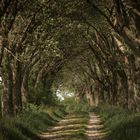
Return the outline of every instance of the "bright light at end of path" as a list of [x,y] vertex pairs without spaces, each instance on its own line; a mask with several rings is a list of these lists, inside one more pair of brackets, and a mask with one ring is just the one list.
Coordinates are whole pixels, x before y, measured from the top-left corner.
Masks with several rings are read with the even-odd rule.
[[62,101],[66,99],[67,98],[75,96],[74,95],[74,93],[62,92],[59,90],[57,90],[56,94],[59,100]]
[[56,93],[56,94],[60,101],[63,101],[64,99],[64,98],[60,93]]

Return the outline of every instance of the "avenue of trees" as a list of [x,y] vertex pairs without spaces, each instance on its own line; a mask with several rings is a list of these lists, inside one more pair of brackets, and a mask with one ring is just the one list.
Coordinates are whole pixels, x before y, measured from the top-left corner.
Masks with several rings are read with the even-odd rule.
[[55,98],[53,94],[52,88],[57,90],[61,86],[67,87],[70,90],[74,91],[77,99],[81,100],[85,96],[86,96],[91,106],[97,105],[101,103],[116,105],[135,111],[140,111],[140,27],[140,4],[139,0],[73,0],[2,0],[0,3],[0,76],[2,79],[2,95],[1,99],[2,113],[3,116],[11,116],[16,115],[21,112],[24,106],[28,102],[32,102],[39,105],[42,102],[46,104]]

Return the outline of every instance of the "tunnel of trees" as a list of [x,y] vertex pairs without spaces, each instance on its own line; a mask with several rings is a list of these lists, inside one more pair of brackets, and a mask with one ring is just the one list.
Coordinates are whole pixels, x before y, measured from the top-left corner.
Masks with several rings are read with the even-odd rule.
[[[73,99],[80,103],[87,104],[89,108],[95,108],[101,105],[112,106],[116,106],[125,110],[132,112],[136,114],[140,112],[140,0],[53,0],[1,0],[0,3],[0,86],[1,103],[0,108],[2,119],[6,117],[14,118],[22,115],[29,103],[36,106],[45,105],[50,107],[55,106],[62,106],[56,94],[59,92],[64,92],[73,93]],[[137,128],[140,133],[140,124]],[[137,120],[140,122],[140,116]],[[0,134],[3,133],[0,128]],[[134,140],[138,139],[130,139]]]

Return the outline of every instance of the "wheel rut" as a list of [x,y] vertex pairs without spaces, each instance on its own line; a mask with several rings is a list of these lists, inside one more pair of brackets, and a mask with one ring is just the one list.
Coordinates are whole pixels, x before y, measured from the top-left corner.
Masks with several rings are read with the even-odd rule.
[[89,122],[87,126],[87,131],[86,129],[85,135],[87,136],[87,140],[106,140],[107,134],[107,133],[101,120],[100,116],[99,116],[92,112],[92,113],[89,114]]
[[41,140],[105,140],[106,132],[104,131],[104,127],[101,121],[100,117],[93,113],[90,113],[89,115],[89,119],[86,115],[86,118],[85,115],[70,114],[66,116],[66,117],[56,124],[56,126],[49,128],[48,128],[47,132],[42,132],[40,135]]

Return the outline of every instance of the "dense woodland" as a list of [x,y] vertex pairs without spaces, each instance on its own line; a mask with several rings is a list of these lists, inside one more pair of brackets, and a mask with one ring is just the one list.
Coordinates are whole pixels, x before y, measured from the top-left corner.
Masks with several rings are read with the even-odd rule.
[[88,104],[88,108],[92,107],[96,107],[100,105],[115,106],[122,108],[129,111],[140,112],[140,0],[54,0],[0,0],[0,74],[1,80],[0,84],[1,106],[1,117],[15,117],[21,114],[29,103],[37,106],[44,105],[51,107],[52,106],[61,106],[56,93],[58,92],[63,92],[74,93],[74,100],[83,104]]

